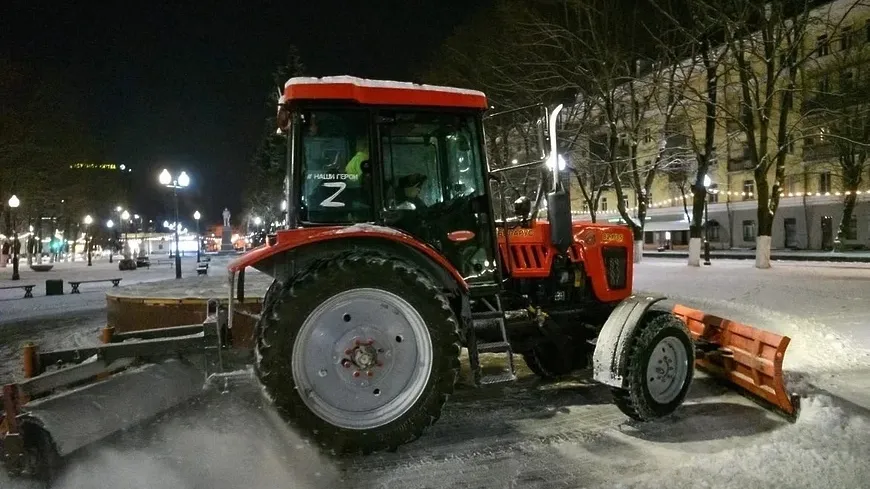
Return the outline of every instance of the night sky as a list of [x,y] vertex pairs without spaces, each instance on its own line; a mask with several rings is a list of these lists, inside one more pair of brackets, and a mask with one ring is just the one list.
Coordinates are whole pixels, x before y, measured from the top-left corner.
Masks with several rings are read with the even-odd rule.
[[102,148],[92,159],[127,164],[138,176],[131,204],[137,211],[163,220],[169,207],[166,191],[155,183],[161,166],[187,170],[195,184],[182,204],[184,215],[200,208],[207,221],[220,222],[220,210],[226,205],[240,217],[241,172],[257,146],[269,108],[265,104],[274,68],[285,60],[288,46],[296,45],[311,76],[350,74],[364,77],[408,80],[418,68],[425,66],[434,49],[484,1],[440,0],[414,0],[237,2],[182,1],[172,2],[49,2],[34,0],[6,2],[0,10],[0,39],[5,54],[39,68],[57,72],[80,93],[84,113]]

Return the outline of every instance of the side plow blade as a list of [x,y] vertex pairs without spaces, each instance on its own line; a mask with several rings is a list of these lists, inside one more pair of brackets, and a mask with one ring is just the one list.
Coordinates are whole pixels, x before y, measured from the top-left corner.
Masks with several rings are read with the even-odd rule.
[[678,304],[671,311],[686,324],[696,344],[696,367],[712,376],[737,386],[752,397],[773,407],[791,420],[796,419],[799,409],[799,396],[788,394],[785,386],[782,366],[785,353],[791,338],[712,315]]
[[207,320],[201,324],[115,334],[110,327],[103,331],[103,346],[42,352],[32,345],[25,347],[24,362],[25,380],[3,387],[0,421],[0,463],[13,475],[23,475],[51,480],[61,458],[120,431],[126,430],[188,401],[214,386],[224,390],[237,379],[245,380],[250,374],[242,371],[228,372],[223,369],[226,361],[238,360],[231,351],[223,351],[226,323],[218,318],[216,303],[210,303]]

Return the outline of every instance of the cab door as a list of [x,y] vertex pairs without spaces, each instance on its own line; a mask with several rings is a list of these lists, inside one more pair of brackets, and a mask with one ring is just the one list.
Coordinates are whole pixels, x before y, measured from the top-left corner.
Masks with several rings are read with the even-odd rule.
[[425,242],[444,255],[470,284],[496,282],[495,241],[492,231],[492,219],[487,190],[479,128],[474,113],[396,110],[381,112],[376,119],[384,220],[387,225],[398,228]]

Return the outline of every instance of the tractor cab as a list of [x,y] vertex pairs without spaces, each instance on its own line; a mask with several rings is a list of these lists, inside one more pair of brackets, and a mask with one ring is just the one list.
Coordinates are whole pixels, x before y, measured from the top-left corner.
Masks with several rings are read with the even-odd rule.
[[330,226],[348,227],[357,224],[373,224],[402,231],[442,254],[470,285],[497,282],[495,232],[492,206],[490,201],[481,115],[487,108],[485,96],[479,92],[401,83],[390,86],[350,77],[294,78],[287,83],[278,118],[280,131],[288,136],[287,225],[292,230]]

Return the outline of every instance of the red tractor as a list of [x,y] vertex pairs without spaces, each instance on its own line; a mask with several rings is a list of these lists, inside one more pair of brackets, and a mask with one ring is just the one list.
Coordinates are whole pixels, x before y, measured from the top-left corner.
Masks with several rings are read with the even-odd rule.
[[[256,376],[281,416],[324,447],[337,452],[370,452],[395,448],[415,439],[437,420],[460,375],[460,349],[466,348],[476,385],[515,380],[515,353],[538,375],[549,379],[590,367],[595,380],[611,387],[615,404],[632,419],[648,420],[670,414],[683,402],[698,364],[793,415],[796,408],[782,386],[781,361],[788,339],[683,308],[668,310],[653,307],[664,298],[632,294],[633,242],[628,227],[572,222],[569,199],[556,164],[556,118],[562,106],[542,114],[550,149],[538,161],[494,171],[487,164],[483,124],[488,105],[483,92],[343,77],[289,79],[279,105],[278,122],[287,142],[286,227],[230,264],[230,295],[225,325],[214,310],[205,328],[194,326],[117,335],[95,350],[97,358],[146,358],[156,369],[160,358],[203,351],[218,358],[216,369],[227,371],[234,319],[241,314],[246,269],[250,266],[274,278],[257,319],[253,360]],[[28,402],[49,391],[27,387],[46,374],[39,368],[27,382],[6,387],[6,452],[23,456],[28,423],[37,424],[58,441]],[[491,198],[504,172],[535,166],[552,168],[534,200],[522,196],[513,203],[513,218]],[[479,354],[503,354],[504,373],[483,376]],[[56,359],[45,352],[39,363],[51,364]],[[548,219],[537,219],[545,201]],[[135,336],[143,342],[120,342]]]

